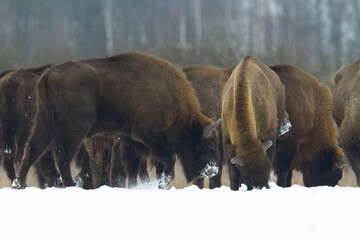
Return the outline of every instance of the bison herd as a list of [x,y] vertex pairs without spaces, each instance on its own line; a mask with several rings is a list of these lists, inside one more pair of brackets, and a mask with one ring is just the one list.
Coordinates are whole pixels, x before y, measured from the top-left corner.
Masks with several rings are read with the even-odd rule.
[[[302,171],[304,186],[336,186],[342,177],[343,167],[349,163],[356,174],[358,186],[360,185],[360,82],[360,61],[340,69],[334,76],[335,87],[333,95],[328,87],[306,72],[294,66],[288,65],[267,66],[256,58],[248,56],[243,58],[238,65],[228,68],[209,66],[193,66],[180,69],[165,60],[148,54],[131,52],[110,57],[51,65],[30,69],[8,70],[0,74],[0,142],[1,160],[14,189],[25,188],[27,176],[31,166],[35,166],[40,187],[78,186],[89,189],[105,185],[113,187],[135,187],[139,176],[143,183],[150,181],[147,165],[155,168],[159,188],[166,189],[175,176],[174,166],[177,159],[181,164],[186,181],[204,187],[203,178],[210,178],[210,188],[221,187],[221,171],[226,163],[231,190],[238,190],[241,184],[247,185],[248,189],[269,187],[270,171],[274,172],[279,186],[286,187],[291,185],[293,170]],[[72,176],[71,167],[73,161],[81,172],[76,176]]]

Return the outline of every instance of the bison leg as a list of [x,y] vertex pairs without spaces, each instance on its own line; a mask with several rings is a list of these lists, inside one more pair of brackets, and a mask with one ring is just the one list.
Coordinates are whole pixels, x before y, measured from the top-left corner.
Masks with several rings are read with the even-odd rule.
[[165,135],[161,132],[154,128],[149,134],[144,134],[140,133],[134,134],[134,139],[146,146],[150,151],[152,157],[154,161],[164,165],[164,174],[160,174],[160,173],[157,167],[157,174],[158,180],[160,176],[160,183],[159,187],[166,189],[169,183],[173,180],[174,176],[175,152],[171,144]]
[[92,178],[92,184],[94,189],[100,187],[101,185],[102,171],[102,160],[103,154],[99,151],[102,151],[102,148],[100,146],[101,143],[98,141],[100,140],[95,137],[93,138],[87,138],[84,140],[84,144],[86,148],[89,158],[88,157],[89,162],[90,170]]
[[[210,179],[209,188],[212,189],[216,188],[221,187],[222,183],[221,182],[222,173],[223,165],[225,164],[225,160],[224,145],[222,144],[219,144],[220,158],[219,170],[218,174],[211,178]],[[219,136],[220,140],[219,138],[220,143],[223,141],[223,137],[222,134]]]
[[38,175],[39,187],[43,189],[47,187],[52,187],[57,186],[57,180],[59,177],[53,158],[53,155],[51,151],[47,151],[47,153],[42,156],[35,164],[35,167]]
[[239,185],[241,178],[239,171],[237,170],[235,165],[230,162],[231,157],[235,156],[235,150],[234,146],[231,145],[230,139],[224,138],[224,144],[223,142],[224,150],[224,158],[226,159],[226,163],[227,163],[229,175],[230,185],[231,190],[237,191],[239,189]]
[[289,170],[286,180],[286,185],[284,186],[289,187],[291,186],[291,182],[293,174],[292,170]]
[[81,145],[83,138],[86,134],[85,135],[85,131],[81,131],[81,129],[77,129],[75,134],[73,135],[74,127],[68,128],[63,128],[59,129],[60,140],[57,144],[54,154],[59,171],[65,187],[71,186],[75,186],[71,173],[70,168],[71,161],[73,157],[74,157],[78,150]]
[[80,171],[78,175],[74,178],[75,184],[78,188],[79,187],[86,189],[92,189],[93,187],[92,178],[89,160],[89,156],[87,151],[86,150],[84,145],[82,145],[77,155],[76,160],[76,164],[80,169]]
[[139,173],[140,179],[142,183],[146,183],[150,182],[150,177],[148,173],[147,166],[147,162],[148,161],[145,160],[141,161],[140,165],[140,169]]
[[126,184],[126,173],[121,163],[121,151],[120,147],[121,145],[121,141],[116,139],[112,147],[111,163],[110,170],[110,186],[112,187],[116,187],[125,188]]
[[122,141],[120,145],[120,160],[123,166],[125,166],[128,178],[128,186],[129,188],[133,188],[137,186],[137,178],[139,171],[140,163],[141,159],[140,158],[140,154],[138,153],[134,143],[130,140],[131,141]]
[[98,188],[101,186],[102,174],[102,163],[100,163],[95,159],[91,156],[90,157],[89,161],[90,165],[92,179],[93,189]]
[[210,177],[209,188],[212,189],[216,188],[221,187],[222,183],[221,185],[221,180],[223,165],[222,161],[219,165],[219,173],[213,177],[211,179]]
[[199,189],[203,189],[204,187],[204,179],[202,178],[196,178],[198,179],[194,179],[193,184],[199,187]]
[[20,188],[24,188],[25,186],[26,178],[29,170],[32,165],[44,152],[50,144],[52,140],[50,136],[48,125],[46,121],[44,121],[45,117],[44,114],[38,113],[35,121],[36,123],[35,127],[31,136],[27,144],[25,144],[25,148],[24,152],[18,172],[16,181],[14,182],[13,187]]
[[15,178],[15,170],[13,160],[13,158],[8,156],[10,154],[5,154],[4,161],[4,167],[8,177],[12,182]]
[[155,162],[153,163],[156,169],[156,177],[158,181],[160,181],[162,177],[164,171],[165,165],[161,163],[153,161]]
[[132,146],[125,143],[122,149],[122,156],[121,160],[123,161],[123,160],[127,161],[128,184],[129,189],[130,188],[133,188],[137,186],[137,178],[139,171],[140,164],[141,158],[140,160],[139,155],[134,152],[135,149],[132,149]]
[[175,156],[173,160],[165,164],[164,172],[161,179],[159,183],[159,188],[162,189],[167,189],[170,183],[174,178]]
[[[360,187],[360,140],[355,137],[354,137],[347,139],[342,135],[341,134],[343,146],[347,157],[348,158],[353,171],[354,171],[356,178],[357,182],[357,186]],[[351,135],[346,135],[349,136],[353,136]]]
[[[289,178],[293,177],[292,176],[292,172],[290,169],[291,164],[296,151],[296,143],[290,141],[290,139],[280,137],[277,142],[277,146],[274,159],[272,166],[274,170],[274,172],[277,177],[277,185],[283,187],[287,187],[289,183]],[[291,184],[291,178],[290,183],[289,187]]]
[[229,171],[230,189],[235,191],[239,190],[240,181],[241,177],[238,171],[235,166],[231,163],[229,161],[228,165]]
[[154,164],[156,168],[156,172],[157,180],[159,183],[159,188],[162,189],[167,189],[167,188],[170,183],[174,178],[174,171],[175,159],[172,159],[174,160],[165,164],[158,162],[154,162]]

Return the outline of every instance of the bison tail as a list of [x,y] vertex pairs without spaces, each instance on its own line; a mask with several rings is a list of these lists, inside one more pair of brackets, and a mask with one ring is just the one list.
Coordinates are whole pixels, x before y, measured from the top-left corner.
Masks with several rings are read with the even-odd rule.
[[59,142],[59,134],[58,130],[56,126],[56,120],[55,122],[56,117],[53,103],[52,102],[49,92],[49,86],[48,84],[50,76],[51,78],[51,73],[48,72],[43,74],[41,78],[39,79],[37,87],[37,114],[36,112],[37,117],[35,118],[41,118],[44,123],[48,129],[48,133],[50,138],[55,140],[56,143]]
[[6,147],[5,152],[10,154],[14,146],[14,142],[15,132],[17,128],[18,122],[18,118],[17,118],[15,102],[16,102],[16,92],[21,80],[18,78],[10,78],[6,83],[4,87],[5,110],[5,112],[3,116],[3,134],[4,140]]

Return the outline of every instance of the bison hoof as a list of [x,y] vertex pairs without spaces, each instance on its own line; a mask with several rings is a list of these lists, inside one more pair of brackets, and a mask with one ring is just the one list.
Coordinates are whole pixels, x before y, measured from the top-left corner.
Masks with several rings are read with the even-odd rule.
[[84,182],[81,176],[80,177],[79,175],[74,178],[75,187],[77,187],[82,188],[84,183]]
[[202,170],[200,174],[202,178],[203,177],[209,178],[213,177],[219,173],[219,168],[215,162],[211,162],[207,164]]
[[24,186],[21,185],[19,180],[18,179],[14,179],[11,186],[13,190],[14,189],[24,189],[25,188],[25,184]]
[[162,176],[159,181],[159,189],[167,189],[169,185],[172,180],[172,176],[168,175],[166,175],[162,174]]

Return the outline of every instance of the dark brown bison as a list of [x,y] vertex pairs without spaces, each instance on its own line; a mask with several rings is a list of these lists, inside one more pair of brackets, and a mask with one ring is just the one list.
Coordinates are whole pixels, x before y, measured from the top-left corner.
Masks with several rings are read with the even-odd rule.
[[[4,165],[10,181],[15,179],[15,172],[20,163],[26,141],[30,134],[30,130],[33,123],[36,110],[36,104],[35,89],[37,81],[43,72],[51,66],[49,64],[38,68],[14,70],[7,71],[7,75],[3,73],[0,82],[0,120],[2,128],[2,132],[3,146],[0,148],[4,149]],[[55,186],[57,174],[53,161],[51,159],[51,151],[43,156],[42,160],[36,163],[37,174],[39,179],[39,183],[41,187],[50,186]]]
[[243,183],[247,185],[249,189],[255,187],[257,188],[268,187],[272,159],[275,145],[277,136],[278,128],[282,123],[286,116],[285,107],[285,96],[283,87],[277,75],[265,65],[255,58],[249,56],[242,59],[230,76],[224,87],[222,95],[222,126],[225,155],[229,170],[230,184],[231,190],[238,190],[240,184]]
[[292,126],[289,131],[282,135],[278,138],[276,154],[273,165],[275,175],[277,175],[277,184],[284,187],[291,185],[292,171],[294,169],[302,171],[304,184],[309,187],[313,186],[326,185],[335,186],[342,177],[342,171],[341,167],[344,156],[342,149],[339,147],[337,130],[331,114],[332,104],[332,97],[329,89],[325,85],[320,83],[317,79],[299,68],[289,65],[279,65],[271,67],[278,75],[285,88],[286,102],[286,109]]
[[[227,81],[235,67],[227,68],[223,68],[211,66],[191,66],[183,69],[183,71],[187,77],[188,80],[192,83],[200,102],[201,108],[204,114],[211,117],[215,117],[219,118],[221,115],[221,96],[222,90],[226,81]],[[223,143],[219,145],[220,157],[219,174],[211,178],[210,177],[210,181],[209,188],[212,189],[221,186],[221,177],[222,167],[225,163],[223,147]],[[203,179],[194,179],[194,184],[200,188],[204,188],[204,183]],[[222,142],[222,135],[221,128],[219,128],[219,132],[220,142]]]
[[352,168],[356,176],[358,186],[360,186],[360,59],[350,65],[345,66],[338,70],[334,76],[335,87],[333,95],[333,116],[336,123],[339,128],[339,139]]
[[107,58],[87,60],[80,62],[69,62],[52,67],[40,78],[37,88],[37,107],[36,119],[30,139],[27,143],[15,185],[19,188],[24,188],[27,173],[33,162],[49,147],[53,149],[59,170],[65,186],[70,186],[74,185],[70,171],[70,162],[84,138],[97,134],[118,133],[144,145],[150,150],[152,158],[165,164],[165,175],[166,183],[170,182],[173,177],[171,173],[175,162],[175,156],[178,156],[183,166],[187,182],[199,177],[211,177],[217,174],[220,155],[218,150],[219,138],[213,121],[202,113],[199,102],[193,88],[182,72],[170,63],[159,58],[145,54],[137,53],[126,53]]

